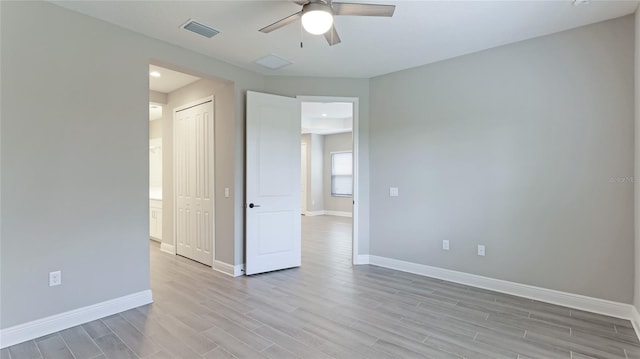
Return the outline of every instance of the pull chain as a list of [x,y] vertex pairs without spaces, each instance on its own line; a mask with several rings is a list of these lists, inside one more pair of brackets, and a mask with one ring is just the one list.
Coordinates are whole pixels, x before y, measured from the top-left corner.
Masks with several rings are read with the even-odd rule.
[[300,33],[301,37],[300,48],[303,48],[303,40],[304,32],[302,23],[300,20]]

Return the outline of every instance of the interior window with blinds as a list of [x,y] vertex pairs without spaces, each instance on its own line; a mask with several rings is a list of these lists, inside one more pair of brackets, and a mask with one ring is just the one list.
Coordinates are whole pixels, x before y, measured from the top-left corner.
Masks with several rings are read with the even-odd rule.
[[353,176],[352,169],[353,167],[352,152],[337,152],[331,154],[331,195],[334,196],[351,197],[353,193]]

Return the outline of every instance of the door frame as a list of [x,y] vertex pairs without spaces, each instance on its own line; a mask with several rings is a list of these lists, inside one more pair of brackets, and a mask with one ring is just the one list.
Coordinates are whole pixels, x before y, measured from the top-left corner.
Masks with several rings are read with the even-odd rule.
[[[301,195],[303,199],[304,205],[301,211],[301,214],[308,215],[308,202],[307,200],[308,188],[307,184],[308,180],[308,173],[307,169],[308,165],[308,147],[306,143],[301,143],[301,153],[305,165],[303,169],[301,166],[301,173],[304,173],[303,177],[305,181],[303,185],[304,191]],[[304,147],[304,152],[302,149]]]
[[212,138],[214,153],[211,157],[212,163],[212,175],[211,179],[212,183],[212,201],[213,205],[212,212],[213,221],[212,234],[212,269],[215,265],[216,223],[216,219],[215,210],[216,204],[215,169],[215,108],[214,95],[186,103],[186,104],[173,108],[172,129],[172,175],[173,181],[172,185],[173,189],[173,203],[172,207],[173,227],[173,244],[172,253],[177,256],[177,198],[178,194],[176,186],[176,163],[177,159],[176,152],[176,116],[177,112],[211,101],[213,105],[214,112],[213,113]]
[[356,265],[361,263],[362,261],[358,259],[359,247],[359,209],[358,205],[359,193],[359,97],[353,97],[316,96],[304,96],[298,95],[297,98],[304,102],[335,102],[352,103],[353,118],[352,129],[352,137],[353,143],[352,147],[353,159],[353,194],[352,198],[353,202],[352,213],[352,264]]

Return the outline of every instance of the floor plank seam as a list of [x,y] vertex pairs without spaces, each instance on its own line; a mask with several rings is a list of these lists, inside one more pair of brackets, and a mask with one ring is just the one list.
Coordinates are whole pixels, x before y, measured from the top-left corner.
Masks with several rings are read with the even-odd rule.
[[94,338],[90,335],[84,327],[84,325],[78,325],[87,336],[92,343],[97,347],[101,354],[97,355],[90,359],[92,359],[98,357],[103,354],[106,358],[106,355],[102,349],[97,343]]
[[73,359],[77,359],[77,357],[71,349],[67,342],[62,335],[58,335],[60,336],[60,338],[65,345],[65,346],[68,350],[71,355],[72,355]]
[[40,354],[40,358],[44,358],[44,356],[39,346],[38,346],[36,341],[34,340],[32,340],[32,341],[39,353]]
[[[130,350],[133,355],[137,358],[141,358],[140,357],[119,335],[115,332],[113,328],[112,328],[105,322],[101,320],[101,321],[107,328],[111,330],[111,333],[109,333],[103,336],[103,337],[107,335],[112,334],[122,342],[122,344]],[[120,315],[118,314],[114,314],[118,316]],[[107,356],[106,353],[105,356]]]
[[273,342],[272,344],[266,347],[261,350],[257,350],[257,351],[262,353],[263,352],[264,352],[268,349],[274,346],[275,345]]

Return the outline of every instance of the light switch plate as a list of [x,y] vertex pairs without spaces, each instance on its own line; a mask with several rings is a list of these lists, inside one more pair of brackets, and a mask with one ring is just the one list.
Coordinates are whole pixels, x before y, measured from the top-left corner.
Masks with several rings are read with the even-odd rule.
[[478,245],[477,254],[479,256],[485,256],[485,245]]
[[230,196],[230,190],[227,186],[226,188],[225,186],[224,191],[225,198],[229,198]]
[[442,245],[442,249],[448,251],[450,249],[450,245],[449,240],[443,240]]
[[390,187],[389,193],[391,197],[395,197],[399,196],[399,189],[396,187]]

